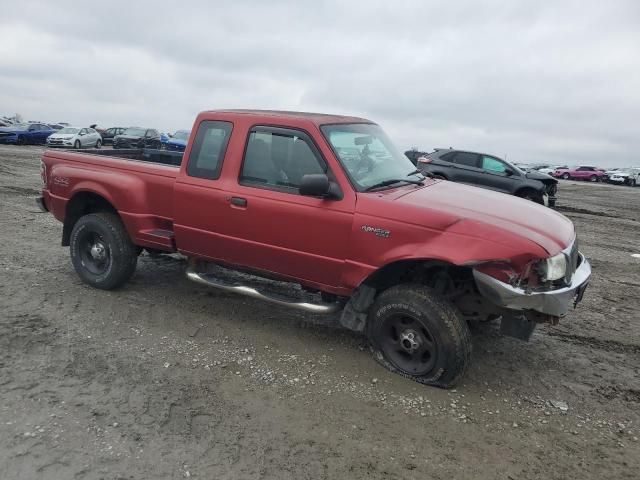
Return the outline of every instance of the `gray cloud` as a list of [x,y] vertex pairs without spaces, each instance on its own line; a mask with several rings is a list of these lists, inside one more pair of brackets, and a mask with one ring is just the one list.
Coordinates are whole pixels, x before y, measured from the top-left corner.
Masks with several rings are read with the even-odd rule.
[[311,110],[367,116],[384,126],[402,149],[414,145],[426,149],[449,145],[505,155],[513,161],[588,163],[603,165],[639,164],[640,138],[637,125],[640,114],[640,5],[637,1],[479,2],[370,1],[352,2],[328,1],[302,2],[287,1],[183,2],[113,2],[80,5],[72,1],[18,2],[0,18],[0,114],[20,112],[29,119],[110,125],[146,124],[168,130],[189,127],[198,110],[233,107]]

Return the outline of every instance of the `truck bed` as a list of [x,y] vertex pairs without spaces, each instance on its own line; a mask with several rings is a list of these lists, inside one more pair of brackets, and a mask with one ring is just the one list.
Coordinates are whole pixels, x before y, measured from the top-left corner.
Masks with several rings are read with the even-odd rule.
[[173,228],[174,209],[173,198],[174,183],[178,173],[183,153],[148,149],[61,150],[47,149],[43,156],[43,162],[46,166],[46,174],[48,178],[45,197],[52,212],[58,220],[63,221],[67,212],[67,206],[74,196],[73,192],[92,191],[100,195],[118,211],[131,237],[137,245],[169,251],[174,251]]
[[168,165],[180,166],[183,158],[183,152],[172,151],[153,149],[92,149],[90,150],[85,150],[81,153],[86,153],[94,155],[103,156],[156,163]]

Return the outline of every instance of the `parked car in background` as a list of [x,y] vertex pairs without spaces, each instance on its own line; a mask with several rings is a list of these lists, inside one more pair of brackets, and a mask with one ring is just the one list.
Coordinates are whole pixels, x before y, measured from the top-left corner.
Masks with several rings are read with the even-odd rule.
[[621,168],[612,173],[608,177],[608,182],[613,184],[628,185],[634,187],[640,183],[640,167],[633,167],[629,168]]
[[113,148],[154,148],[159,149],[161,146],[161,134],[157,129],[138,127],[129,127],[122,133],[115,136],[113,140]]
[[26,144],[45,144],[47,137],[56,131],[48,125],[40,123],[20,123],[6,127],[0,128],[0,143],[9,144],[25,145]]
[[557,169],[553,172],[552,176],[556,178],[581,180],[585,180],[593,182],[603,181],[606,178],[604,170],[591,166],[580,166],[575,168],[561,168]]
[[103,145],[113,144],[114,137],[123,133],[127,129],[123,127],[112,127],[107,129],[101,134],[103,142]]
[[568,169],[568,166],[564,165],[558,165],[554,166],[551,166],[545,167],[538,169],[538,172],[549,175],[551,175],[555,170],[560,169]]
[[186,147],[189,138],[190,132],[189,130],[179,130],[174,133],[164,145],[165,149],[173,151],[184,151]]
[[47,147],[63,147],[79,149],[88,147],[99,148],[102,146],[102,139],[100,135],[95,129],[87,127],[64,127],[48,137],[46,143]]
[[557,180],[548,175],[542,174],[536,171],[524,172],[513,165],[497,157],[481,153],[449,149],[440,149],[417,159],[417,167],[423,172],[427,172],[435,177],[477,186],[525,198],[547,206],[554,206],[556,202]]

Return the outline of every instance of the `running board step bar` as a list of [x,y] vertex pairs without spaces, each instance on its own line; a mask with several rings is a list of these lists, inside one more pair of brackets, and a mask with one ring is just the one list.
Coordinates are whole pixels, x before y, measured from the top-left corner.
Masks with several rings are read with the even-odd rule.
[[282,296],[275,296],[266,292],[262,292],[254,288],[244,285],[230,284],[210,274],[195,272],[192,268],[188,268],[186,272],[187,278],[195,282],[229,292],[243,295],[259,299],[280,305],[315,314],[328,314],[338,312],[343,306],[338,303],[311,303],[298,301],[294,299],[287,299]]

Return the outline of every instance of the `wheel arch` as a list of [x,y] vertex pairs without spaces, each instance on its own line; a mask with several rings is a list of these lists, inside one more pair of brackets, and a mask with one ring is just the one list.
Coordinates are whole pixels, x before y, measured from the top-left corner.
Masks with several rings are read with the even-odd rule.
[[65,214],[63,226],[62,242],[62,246],[69,246],[70,242],[71,233],[78,219],[87,214],[99,212],[108,212],[113,213],[119,216],[118,212],[110,200],[100,194],[90,190],[81,190],[76,192],[67,203],[65,210]]

